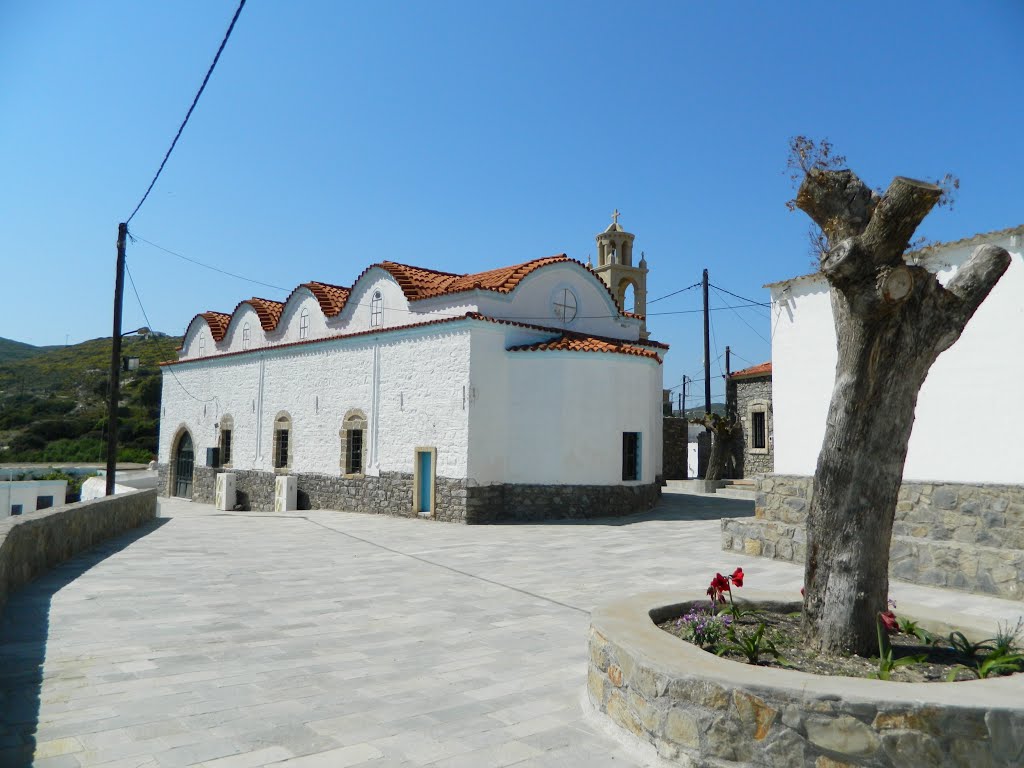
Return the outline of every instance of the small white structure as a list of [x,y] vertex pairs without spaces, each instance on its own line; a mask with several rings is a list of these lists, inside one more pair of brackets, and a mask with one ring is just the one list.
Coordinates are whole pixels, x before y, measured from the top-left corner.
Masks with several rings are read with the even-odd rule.
[[[1024,264],[1022,260],[1024,225],[930,247],[907,255],[947,282],[978,245],[989,243],[1006,248],[1012,255],[1011,265],[969,322],[960,339],[936,360],[920,393],[904,473],[905,480],[1017,484],[1024,483],[1024,441],[1019,438],[1015,409],[1024,375]],[[837,350],[828,283],[819,273],[771,284],[773,341],[772,348],[775,473],[785,475],[813,475],[821,447],[834,380]]]
[[[615,294],[596,272],[562,254],[475,274],[459,275],[385,261],[367,267],[349,287],[309,282],[298,287],[284,303],[255,298],[240,303],[231,314],[208,312],[196,316],[187,328],[179,360],[165,364],[159,455],[162,493],[213,502],[217,469],[234,472],[239,503],[260,509],[276,509],[275,479],[293,477],[295,496],[290,505],[429,516],[468,522],[624,513],[651,506],[660,492],[662,437],[662,362],[667,346],[647,339],[643,316],[625,311],[617,299],[633,288],[639,302],[645,294],[646,268],[617,264]],[[598,235],[599,241],[634,237],[616,228]]]
[[51,507],[64,505],[67,491],[67,480],[24,480],[22,481],[0,481],[0,518],[24,514]]

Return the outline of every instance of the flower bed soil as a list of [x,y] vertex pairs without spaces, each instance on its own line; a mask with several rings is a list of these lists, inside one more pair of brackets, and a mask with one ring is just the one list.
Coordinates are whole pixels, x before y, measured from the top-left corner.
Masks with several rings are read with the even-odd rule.
[[[799,613],[784,614],[761,610],[743,615],[733,623],[739,632],[753,633],[761,622],[766,623],[765,637],[772,641],[785,662],[777,660],[765,652],[758,662],[760,666],[783,668],[822,675],[870,678],[878,673],[878,661],[858,656],[839,656],[822,653],[806,648],[802,640],[801,617]],[[958,670],[954,679],[958,681],[974,680],[977,676],[964,667],[973,666],[973,659],[951,647],[946,638],[939,638],[936,645],[924,645],[917,636],[894,632],[888,635],[894,659],[917,655],[925,655],[924,661],[898,667],[891,672],[891,680],[897,682],[946,682],[950,671]],[[686,626],[677,617],[658,624],[659,628],[679,638],[684,642],[689,642]],[[746,662],[746,658],[736,653],[726,652],[721,657]]]

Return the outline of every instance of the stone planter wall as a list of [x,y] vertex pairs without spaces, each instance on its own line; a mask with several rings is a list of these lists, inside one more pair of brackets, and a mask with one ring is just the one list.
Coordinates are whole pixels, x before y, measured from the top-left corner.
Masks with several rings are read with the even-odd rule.
[[0,519],[0,612],[5,604],[9,593],[31,581],[50,568],[103,541],[156,518],[157,490],[147,490],[96,499]]
[[[1024,676],[955,683],[903,683],[817,675],[753,666],[716,657],[659,629],[654,623],[684,613],[693,602],[672,604],[679,594],[651,593],[599,607],[593,612],[589,643],[588,696],[592,704],[618,726],[655,747],[661,757],[677,765],[716,768],[728,766],[843,768],[1007,768],[1024,764]],[[995,627],[978,625],[977,617],[946,617],[970,635],[990,636]],[[926,610],[900,606],[933,631],[949,631],[949,626]],[[778,602],[782,596],[763,594],[759,598],[779,606],[799,609],[799,604]],[[705,596],[693,594],[689,600],[706,602]]]
[[[899,492],[890,558],[890,574],[895,578],[919,584],[960,589],[1024,601],[1024,485],[978,485],[905,482]],[[775,559],[803,563],[806,553],[805,521],[813,490],[813,477],[769,475],[758,478],[754,518],[722,519],[722,548]]]

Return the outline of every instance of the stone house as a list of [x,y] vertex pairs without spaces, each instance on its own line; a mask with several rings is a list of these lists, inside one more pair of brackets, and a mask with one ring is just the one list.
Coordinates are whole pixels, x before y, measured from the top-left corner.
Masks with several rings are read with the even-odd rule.
[[622,306],[629,290],[642,310],[647,265],[632,267],[632,235],[615,222],[597,237],[600,263],[595,270],[562,254],[474,274],[456,274],[387,261],[370,264],[348,287],[315,281],[298,286],[283,303],[254,297],[239,303],[231,313],[203,312],[189,323],[178,360],[163,364],[163,392],[158,464],[160,493],[214,502],[218,474],[230,475],[240,504],[256,509],[274,509],[281,487],[294,496],[285,505],[422,516],[473,523],[510,520],[619,514],[651,507],[660,493],[662,474],[662,362],[668,346],[648,339],[644,317]]
[[741,438],[735,454],[736,477],[745,478],[773,471],[772,436],[772,365],[770,361],[728,374],[726,381],[726,412],[737,419],[741,428]]
[[[971,320],[958,341],[935,361],[919,394],[894,525],[890,568],[893,576],[921,583],[955,587],[1024,600],[1024,445],[1011,408],[1015,383],[1024,378],[1024,250],[1024,225],[927,247],[905,257],[933,272],[945,284],[981,244],[992,243],[1010,251],[1011,265]],[[774,473],[759,480],[755,519],[723,521],[723,547],[789,560],[802,561],[805,551],[803,528],[834,381],[837,351],[829,287],[822,274],[817,273],[770,284],[773,336],[771,370]]]

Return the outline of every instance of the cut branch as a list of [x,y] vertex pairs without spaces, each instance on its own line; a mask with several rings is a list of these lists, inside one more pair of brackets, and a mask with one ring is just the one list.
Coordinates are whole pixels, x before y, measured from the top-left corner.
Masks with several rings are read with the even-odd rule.
[[822,230],[833,247],[846,238],[862,234],[869,222],[878,200],[877,194],[865,184],[850,170],[831,171],[812,169],[806,175],[796,195],[796,206],[808,214]]
[[871,252],[875,266],[894,266],[903,262],[903,256],[917,228],[943,195],[943,189],[935,184],[902,177],[895,177],[884,195],[878,203],[862,236],[862,240],[867,251]]

